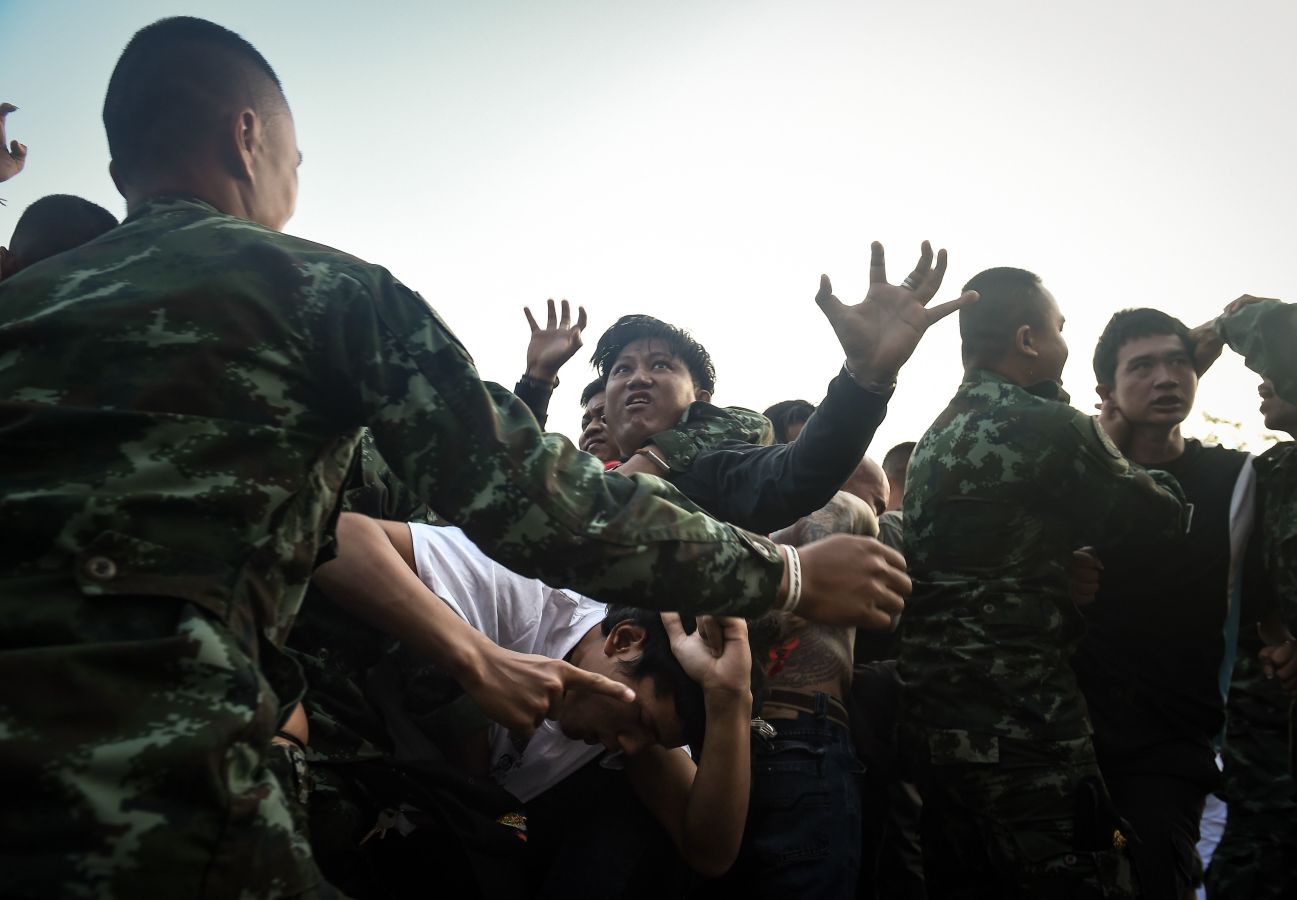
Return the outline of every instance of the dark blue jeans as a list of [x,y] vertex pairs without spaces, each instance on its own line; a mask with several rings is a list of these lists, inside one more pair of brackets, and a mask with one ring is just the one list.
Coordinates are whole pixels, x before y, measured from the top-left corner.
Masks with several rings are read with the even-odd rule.
[[848,729],[825,718],[825,695],[817,694],[818,714],[803,713],[794,719],[771,720],[778,735],[769,739],[753,737],[751,803],[740,858],[725,880],[726,886],[741,890],[746,898],[848,898],[854,895],[860,865],[861,817],[859,777],[863,769],[856,758]]

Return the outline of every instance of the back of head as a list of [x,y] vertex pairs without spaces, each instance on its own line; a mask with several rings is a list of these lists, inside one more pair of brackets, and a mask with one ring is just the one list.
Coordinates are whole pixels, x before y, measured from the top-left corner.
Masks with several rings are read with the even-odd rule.
[[[633,678],[653,677],[658,696],[672,696],[683,729],[684,740],[696,752],[704,741],[706,713],[702,686],[689,677],[671,650],[670,642],[658,611],[626,606],[611,605],[601,626],[602,634],[609,635],[619,622],[631,621],[645,629],[645,636],[640,657],[633,661],[626,674]],[[751,687],[755,705],[759,703],[765,692],[765,664],[777,627],[768,624],[760,628],[750,622],[749,639],[752,656]],[[692,633],[696,627],[690,616],[682,614],[682,623],[686,633]]]
[[592,364],[599,372],[602,379],[606,382],[613,364],[629,344],[641,340],[655,340],[664,343],[673,355],[680,359],[690,373],[695,387],[709,392],[714,391],[716,375],[712,360],[706,349],[686,331],[648,315],[636,314],[622,317],[601,335],[592,356]]
[[1119,350],[1128,342],[1148,337],[1171,335],[1179,337],[1191,359],[1194,351],[1194,344],[1188,327],[1178,319],[1164,312],[1150,308],[1134,308],[1120,311],[1113,315],[1105,327],[1096,346],[1093,361],[1093,370],[1098,384],[1114,386]]
[[8,250],[4,273],[8,277],[21,269],[81,245],[96,238],[117,226],[118,222],[114,215],[98,205],[77,196],[57,194],[44,197],[29,205],[17,222]]
[[802,425],[807,422],[816,409],[815,405],[805,400],[797,399],[781,401],[774,404],[765,410],[763,414],[769,419],[774,429],[775,443],[781,444],[788,443],[790,439],[789,431],[793,426]]
[[891,483],[904,482],[910,458],[916,445],[914,441],[907,441],[899,444],[891,448],[884,457],[882,467]]
[[1038,328],[1046,321],[1047,307],[1040,278],[1030,271],[1008,267],[998,267],[983,271],[972,278],[962,289],[977,291],[981,299],[960,309],[959,318],[963,362],[965,366],[985,365],[1000,358],[1012,348],[1017,330],[1023,324]]
[[103,117],[115,173],[128,182],[173,168],[213,139],[227,113],[251,107],[263,117],[287,108],[277,76],[263,56],[241,36],[210,21],[189,17],[174,17],[157,21],[136,33],[121,55],[111,77],[103,107]]

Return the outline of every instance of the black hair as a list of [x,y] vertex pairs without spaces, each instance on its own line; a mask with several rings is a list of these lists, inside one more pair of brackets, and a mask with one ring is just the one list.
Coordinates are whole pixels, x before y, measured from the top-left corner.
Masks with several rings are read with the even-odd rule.
[[1136,308],[1119,311],[1112,316],[1103,331],[1096,346],[1093,361],[1093,368],[1097,383],[1110,386],[1114,385],[1119,349],[1130,341],[1152,336],[1173,335],[1180,339],[1191,359],[1195,348],[1189,329],[1182,321],[1164,312],[1149,308]]
[[882,468],[890,481],[903,480],[916,443],[911,440],[897,445],[888,450],[882,461]]
[[996,267],[977,274],[964,286],[963,291],[973,290],[979,292],[979,301],[959,309],[959,319],[963,363],[967,365],[996,359],[1009,348],[1019,327],[1026,324],[1037,328],[1044,324],[1047,310],[1041,279],[1030,271],[1008,267]]
[[773,427],[775,444],[785,444],[789,442],[788,432],[790,427],[797,424],[804,424],[816,410],[816,406],[808,401],[799,399],[777,402],[765,410],[763,414],[771,423]]
[[[696,754],[704,742],[706,715],[702,686],[689,677],[671,650],[670,643],[659,611],[627,606],[610,605],[601,626],[602,634],[608,636],[619,623],[629,621],[641,626],[646,631],[640,656],[621,665],[624,674],[633,679],[648,677],[653,679],[658,697],[671,696],[682,724],[684,740]],[[774,632],[771,626],[758,626],[759,620],[749,623],[749,640],[752,658],[751,687],[755,707],[765,692],[765,667]],[[686,633],[693,633],[697,628],[692,616],[682,613],[682,622]]]
[[19,218],[8,249],[21,267],[29,266],[47,258],[79,246],[116,227],[119,221],[108,210],[78,196],[61,194],[44,196],[29,205]]
[[178,157],[182,158],[215,134],[223,113],[235,106],[248,106],[264,116],[286,105],[279,80],[266,59],[243,37],[215,23],[192,17],[171,17],[156,22],[138,31],[126,46],[113,71],[104,101],[103,118],[113,164],[124,178],[152,170],[164,170]]
[[600,337],[592,357],[592,364],[599,372],[602,380],[606,382],[613,364],[627,345],[638,340],[659,340],[666,344],[672,354],[680,359],[690,373],[696,388],[710,392],[714,390],[716,376],[713,363],[706,349],[686,331],[647,315],[637,314],[622,317]]
[[594,396],[606,390],[606,381],[601,377],[597,377],[584,387],[580,396],[579,405],[583,408],[587,407]]

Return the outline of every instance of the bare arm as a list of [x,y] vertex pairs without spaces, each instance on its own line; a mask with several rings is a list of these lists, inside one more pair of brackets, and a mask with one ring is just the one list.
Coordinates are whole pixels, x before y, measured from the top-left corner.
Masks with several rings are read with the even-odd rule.
[[691,677],[705,667],[709,674],[697,679],[703,682],[706,711],[706,739],[698,766],[684,753],[656,746],[627,759],[627,772],[638,796],[664,826],[687,864],[702,875],[715,878],[729,870],[738,855],[747,815],[751,775],[749,727],[752,703],[749,680],[751,661],[746,624],[742,619],[716,619],[712,624],[724,630],[723,653],[717,658],[697,633],[685,637],[678,615],[662,614],[676,654]]
[[412,538],[407,524],[384,522],[345,512],[338,522],[337,557],[316,570],[314,581],[333,601],[371,626],[400,637],[408,646],[441,664],[490,717],[508,728],[525,731],[538,727],[545,718],[557,716],[566,690],[592,690],[625,700],[633,700],[634,694],[623,685],[556,659],[516,653],[499,647],[467,623],[421,581],[415,572]]

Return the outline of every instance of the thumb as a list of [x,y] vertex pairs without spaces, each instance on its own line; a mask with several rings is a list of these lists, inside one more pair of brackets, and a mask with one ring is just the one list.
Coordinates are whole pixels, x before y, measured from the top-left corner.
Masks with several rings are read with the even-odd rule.
[[815,301],[826,314],[831,317],[833,313],[843,305],[833,294],[830,278],[825,274],[821,274],[819,289],[815,297]]
[[24,160],[27,154],[27,146],[15,140],[12,143],[11,155],[16,159],[20,160]]
[[928,323],[931,325],[952,313],[976,302],[979,298],[979,294],[975,291],[965,291],[959,298],[928,308]]
[[564,690],[576,690],[599,694],[627,702],[635,701],[635,692],[628,686],[599,674],[578,668],[564,662],[564,666],[560,671],[560,676],[563,682]]

